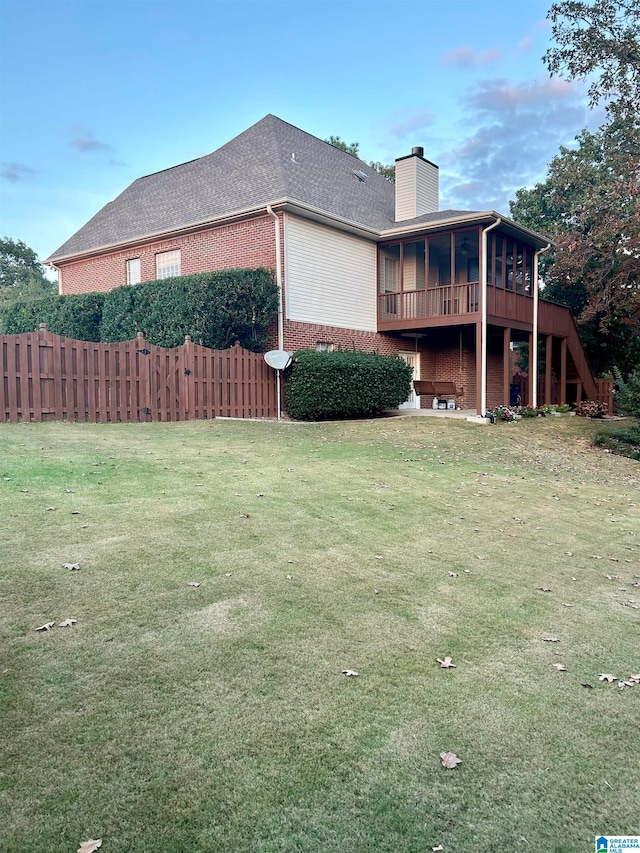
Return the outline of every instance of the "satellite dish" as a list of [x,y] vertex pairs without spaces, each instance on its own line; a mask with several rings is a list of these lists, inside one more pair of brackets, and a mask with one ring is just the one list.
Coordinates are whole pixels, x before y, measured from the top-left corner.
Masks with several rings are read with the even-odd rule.
[[291,363],[293,354],[283,350],[273,350],[266,353],[264,357],[266,363],[273,368],[279,371],[286,369]]

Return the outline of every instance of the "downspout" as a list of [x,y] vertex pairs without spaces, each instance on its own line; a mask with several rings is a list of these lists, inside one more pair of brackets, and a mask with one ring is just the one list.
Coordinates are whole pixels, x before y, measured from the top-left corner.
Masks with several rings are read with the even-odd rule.
[[[281,243],[279,221],[277,214],[273,210],[270,204],[266,208],[268,214],[274,219],[275,233],[276,267],[276,281],[278,292],[278,350],[284,350],[283,317],[282,271],[281,256]],[[277,370],[277,419],[281,420],[281,371]]]
[[538,276],[538,256],[549,250],[551,246],[550,242],[547,246],[539,250],[534,253],[533,280],[533,318],[532,341],[532,352],[531,356],[532,374],[530,378],[531,399],[529,405],[533,408],[537,408],[538,355],[538,317],[539,299]]
[[501,222],[501,216],[495,222],[483,230],[482,235],[482,255],[481,278],[482,311],[481,322],[481,336],[482,340],[481,357],[481,410],[478,414],[484,417],[487,407],[487,238],[486,236],[489,231],[497,227]]

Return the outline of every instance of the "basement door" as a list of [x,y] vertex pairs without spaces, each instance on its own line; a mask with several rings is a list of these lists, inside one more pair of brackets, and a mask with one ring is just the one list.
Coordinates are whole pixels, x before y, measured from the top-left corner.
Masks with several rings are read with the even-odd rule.
[[[413,368],[413,373],[412,380],[420,379],[420,354],[416,352],[400,352],[399,355],[403,360]],[[411,393],[407,401],[399,405],[399,410],[416,409],[420,409],[420,398],[416,395],[412,385]]]

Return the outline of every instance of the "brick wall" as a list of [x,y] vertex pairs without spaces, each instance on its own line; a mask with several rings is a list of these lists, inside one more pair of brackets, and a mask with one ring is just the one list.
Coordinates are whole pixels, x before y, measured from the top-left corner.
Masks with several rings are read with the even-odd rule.
[[275,267],[275,240],[273,219],[269,215],[174,238],[154,241],[140,246],[66,264],[60,265],[61,294],[65,295],[100,291],[105,292],[127,283],[126,276],[126,260],[140,258],[142,282],[156,279],[156,266],[155,257],[157,253],[175,250],[181,250],[181,273],[187,275],[204,271],[238,267]]
[[315,349],[317,343],[324,343],[333,344],[335,349],[342,348],[389,355],[396,353],[401,350],[406,351],[412,348],[413,342],[387,334],[354,330],[336,327],[285,320],[284,327],[284,349],[291,351],[301,348]]

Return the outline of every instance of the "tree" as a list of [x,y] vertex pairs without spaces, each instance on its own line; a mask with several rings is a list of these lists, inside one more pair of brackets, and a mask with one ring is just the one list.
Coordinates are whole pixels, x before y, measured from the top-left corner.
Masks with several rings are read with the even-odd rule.
[[552,4],[547,16],[552,24],[552,33],[556,44],[549,48],[543,58],[551,75],[560,76],[566,79],[591,80],[588,91],[591,107],[605,100],[612,116],[632,118],[636,123],[640,91],[640,4],[635,0],[561,0]]
[[[355,142],[348,144],[342,140],[339,136],[332,136],[324,141],[350,154],[355,157],[359,157],[359,143]],[[395,165],[386,165],[376,161],[370,161],[368,165],[384,177],[391,183],[395,183]]]
[[358,157],[359,143],[355,142],[349,144],[344,141],[338,136],[331,135],[329,138],[324,140],[326,142],[338,148],[355,157]]
[[578,319],[584,344],[595,371],[610,369],[615,363],[628,372],[640,357],[640,138],[640,6],[636,0],[562,0],[552,5],[547,17],[551,20],[555,43],[543,57],[551,74],[579,80],[590,79],[589,96],[591,107],[605,101],[608,121],[595,133],[584,130],[576,137],[577,149],[563,147],[550,164],[547,180],[530,189],[517,190],[516,201],[510,203],[512,216],[529,227],[549,235],[556,244],[553,251],[542,257],[541,271],[546,285],[544,295],[569,305]]
[[46,295],[55,294],[57,290],[56,284],[48,280],[44,273],[44,269],[38,260],[36,253],[21,240],[15,241],[10,238],[6,237],[0,240],[0,305],[23,299],[39,298]]
[[529,228],[550,236],[554,243],[552,251],[541,257],[541,275],[545,283],[543,296],[570,306],[577,318],[583,341],[595,372],[609,370],[616,362],[626,373],[640,357],[640,177],[637,156],[625,133],[620,133],[615,122],[595,133],[585,130],[577,137],[578,149],[562,147],[559,154],[550,162],[547,180],[531,189],[519,189],[510,205],[512,217]]

